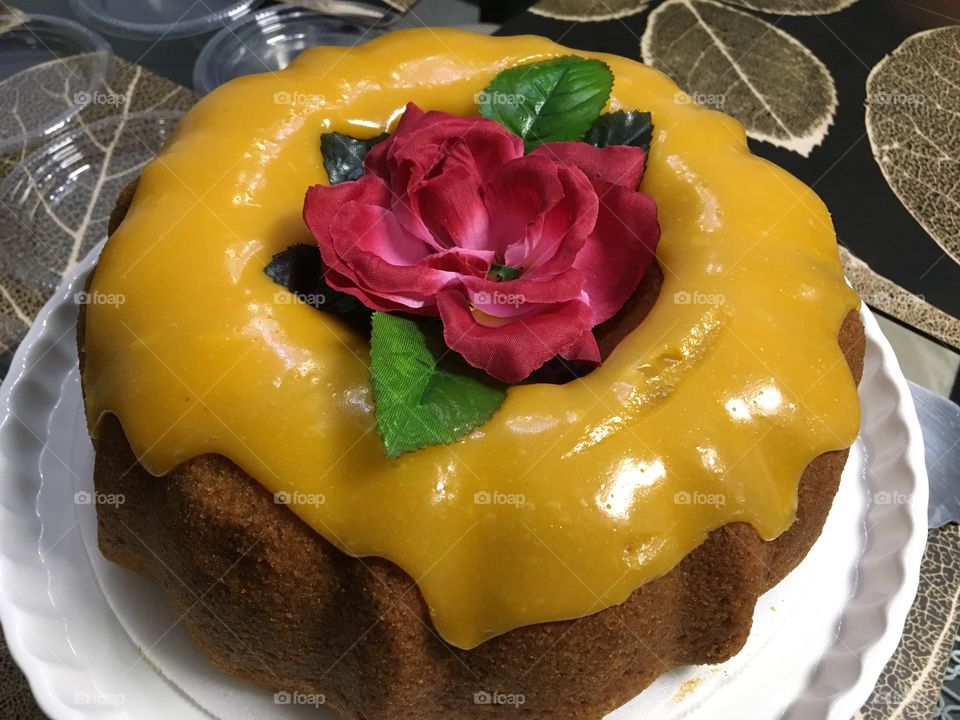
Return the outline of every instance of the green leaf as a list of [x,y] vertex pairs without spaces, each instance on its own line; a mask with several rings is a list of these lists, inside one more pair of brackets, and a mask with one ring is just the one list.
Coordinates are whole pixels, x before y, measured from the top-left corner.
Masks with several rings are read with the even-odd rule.
[[337,314],[344,314],[369,311],[354,297],[330,287],[325,281],[323,264],[319,249],[316,245],[298,244],[289,247],[273,256],[264,271],[271,279],[291,292],[298,300],[318,309]]
[[626,111],[620,110],[615,112],[603,114],[598,117],[584,136],[584,141],[597,147],[605,147],[617,145],[640,147],[648,154],[652,138],[653,128],[652,117],[650,113],[636,110]]
[[488,420],[505,398],[505,390],[488,385],[474,378],[450,372],[439,367],[419,326],[412,320],[384,312],[373,312],[371,326],[370,374],[376,409],[377,422],[386,452],[392,458],[428,445],[450,443]]
[[612,72],[603,62],[572,56],[567,56],[515,67],[499,73],[479,96],[480,111],[483,116],[496,120],[523,139],[527,153],[543,143],[580,140],[604,107],[609,97],[613,82]]
[[367,154],[372,147],[386,139],[389,135],[385,133],[369,139],[359,139],[335,132],[321,134],[321,151],[323,158],[323,163],[331,185],[358,179],[364,173],[364,161]]

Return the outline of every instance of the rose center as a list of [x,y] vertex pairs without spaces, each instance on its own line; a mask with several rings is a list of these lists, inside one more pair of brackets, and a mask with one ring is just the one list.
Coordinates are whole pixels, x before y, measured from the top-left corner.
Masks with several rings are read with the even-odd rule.
[[498,282],[503,282],[513,280],[519,278],[523,272],[521,268],[514,267],[493,263],[486,278]]

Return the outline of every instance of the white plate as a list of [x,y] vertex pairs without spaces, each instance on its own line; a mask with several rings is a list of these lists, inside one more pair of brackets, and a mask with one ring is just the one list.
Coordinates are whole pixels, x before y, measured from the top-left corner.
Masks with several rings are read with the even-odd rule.
[[[235,682],[208,666],[185,635],[152,582],[105,562],[96,549],[93,506],[83,502],[92,482],[92,450],[85,431],[76,365],[74,296],[95,259],[96,249],[50,300],[20,346],[0,395],[0,614],[10,651],[23,669],[41,706],[52,718],[264,718],[327,717],[312,707],[275,703],[272,695]],[[907,386],[891,350],[869,311],[863,308],[867,344],[861,394],[864,422],[822,537],[796,571],[758,602],[753,631],[744,651],[724,665],[682,668],[668,673],[638,697],[609,716],[610,720],[633,718],[848,720],[865,700],[894,649],[915,594],[926,535],[927,483],[920,430]]]

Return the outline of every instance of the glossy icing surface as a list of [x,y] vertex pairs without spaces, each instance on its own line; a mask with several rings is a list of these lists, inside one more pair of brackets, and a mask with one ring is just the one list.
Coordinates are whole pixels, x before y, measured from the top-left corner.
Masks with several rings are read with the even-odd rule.
[[123,296],[123,304],[87,306],[85,388],[90,427],[106,412],[117,414],[143,466],[158,475],[197,455],[216,452],[234,461],[272,492],[289,492],[294,512],[346,553],[387,557],[417,580],[441,636],[464,649],[518,626],[581,616],[621,602],[638,586],[667,572],[715,528],[732,521],[747,521],[767,540],[783,532],[794,520],[798,477],[815,455],[852,444],[860,421],[856,388],[836,341],[841,322],[860,302],[844,282],[829,214],[815,194],[787,173],[749,154],[741,125],[724,115],[677,101],[677,87],[662,74],[624,58],[598,55],[612,67],[616,81],[609,106],[652,110],[657,131],[642,189],[656,199],[663,233],[657,255],[665,276],[661,296],[645,321],[591,375],[569,384],[512,387],[502,408],[471,435],[449,446],[432,446],[390,461],[377,434],[369,386],[367,343],[335,318],[293,301],[262,272],[271,255],[291,244],[313,240],[300,219],[304,190],[325,180],[318,139],[327,130],[372,137],[393,124],[407,101],[457,114],[475,114],[474,96],[503,67],[571,52],[540,37],[487,38],[448,29],[396,32],[358,49],[326,48],[307,52],[282,73],[241,78],[210,94],[187,115],[164,153],[146,168],[127,218],[104,249],[91,290]]

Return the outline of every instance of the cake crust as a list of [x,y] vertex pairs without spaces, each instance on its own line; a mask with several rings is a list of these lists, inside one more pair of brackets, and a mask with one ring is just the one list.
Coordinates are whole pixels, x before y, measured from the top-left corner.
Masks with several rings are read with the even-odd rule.
[[[109,560],[159,581],[188,634],[214,665],[231,675],[272,691],[321,696],[325,705],[344,718],[392,720],[402,718],[515,717],[517,704],[477,704],[485,692],[523,697],[520,710],[525,718],[598,718],[632,698],[666,670],[680,665],[721,662],[738,653],[749,635],[756,600],[799,564],[819,535],[834,498],[848,450],[828,452],[811,461],[799,482],[797,520],[775,540],[764,543],[749,524],[733,523],[717,529],[669,573],[638,588],[624,603],[575,620],[520,627],[466,652],[443,642],[432,628],[429,613],[414,580],[390,562],[379,558],[352,558],[340,552],[232,462],[215,454],[195,457],[160,479],[149,474],[138,462],[116,417],[106,416],[97,439],[94,478],[97,492],[123,494],[123,504],[98,506],[99,547]],[[864,334],[858,313],[850,312],[840,330],[838,342],[857,383],[862,373]],[[625,314],[642,318],[660,289],[656,273],[650,273]],[[111,233],[126,213],[135,188],[125,189],[111,218]],[[619,330],[612,326],[604,333],[612,345],[618,338]],[[83,306],[78,329],[83,364]]]

